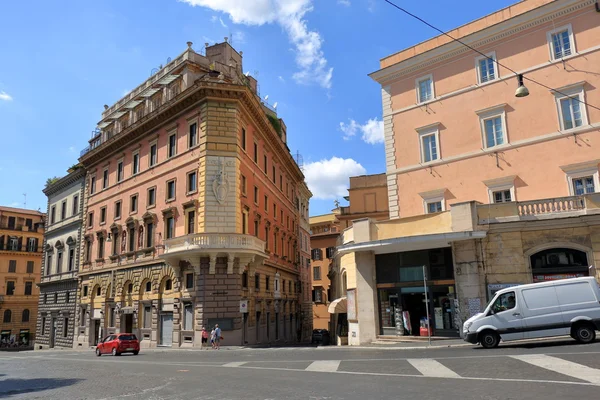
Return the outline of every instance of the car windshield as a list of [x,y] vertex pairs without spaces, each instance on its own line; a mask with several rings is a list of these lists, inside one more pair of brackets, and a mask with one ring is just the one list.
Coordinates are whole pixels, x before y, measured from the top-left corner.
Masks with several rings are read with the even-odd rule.
[[121,340],[135,340],[137,339],[135,335],[131,334],[132,335],[122,335],[118,338]]

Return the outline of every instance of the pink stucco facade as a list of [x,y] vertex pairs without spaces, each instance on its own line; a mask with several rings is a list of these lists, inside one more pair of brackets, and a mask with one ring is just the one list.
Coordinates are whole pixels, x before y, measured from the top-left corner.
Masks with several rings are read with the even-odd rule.
[[[443,42],[436,46],[437,37],[381,61],[382,69],[370,75],[382,85],[383,92],[387,169],[391,218],[406,217],[427,213],[428,198],[442,201],[442,210],[447,210],[451,204],[471,200],[487,203],[494,200],[494,187],[511,191],[511,200],[521,201],[575,195],[574,180],[588,173],[595,179],[594,191],[598,191],[598,159],[600,111],[592,106],[600,107],[600,77],[595,66],[600,65],[600,16],[591,0],[553,2],[528,0],[521,3],[521,14],[505,12],[495,16],[494,23],[483,23],[484,19],[471,23],[484,29],[475,31],[469,24],[454,33],[468,32],[463,40],[500,63],[525,76],[525,83],[530,93],[528,97],[515,98],[517,79],[514,73],[496,64],[494,78],[481,84],[478,60],[480,55],[456,43]],[[580,103],[580,125],[568,129],[561,120],[559,105],[563,95],[576,96],[590,105]],[[503,143],[486,148],[484,120],[498,117],[502,122]],[[560,59],[553,59],[552,35],[562,31],[568,35],[571,53]],[[417,87],[420,79],[427,76],[432,80],[432,98],[419,103]],[[435,135],[435,157],[426,158],[423,136]],[[532,79],[561,92],[557,93],[527,80]]]

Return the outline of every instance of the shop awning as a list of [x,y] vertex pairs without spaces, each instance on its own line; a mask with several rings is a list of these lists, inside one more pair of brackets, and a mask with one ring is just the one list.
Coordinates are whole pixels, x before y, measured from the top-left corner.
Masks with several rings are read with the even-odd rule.
[[347,299],[346,297],[342,297],[333,301],[329,304],[328,311],[330,314],[343,313],[347,313]]

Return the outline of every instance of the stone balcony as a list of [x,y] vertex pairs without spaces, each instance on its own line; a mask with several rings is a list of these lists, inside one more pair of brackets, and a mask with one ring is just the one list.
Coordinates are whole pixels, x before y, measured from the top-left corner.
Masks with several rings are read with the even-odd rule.
[[227,257],[227,274],[234,274],[234,269],[237,265],[237,272],[242,273],[246,264],[259,262],[269,257],[265,251],[265,242],[254,236],[242,234],[210,233],[197,233],[165,240],[164,245],[164,252],[161,257],[168,263],[173,266],[178,266],[180,261],[184,261],[191,262],[202,257],[210,257],[210,268],[209,273],[215,274],[216,262],[217,257]]
[[492,204],[477,204],[477,210],[478,221],[482,225],[494,223],[539,220],[545,220],[575,217],[586,215],[600,214],[600,193],[593,193],[580,196],[573,196],[554,198],[550,198],[519,202],[512,202]]

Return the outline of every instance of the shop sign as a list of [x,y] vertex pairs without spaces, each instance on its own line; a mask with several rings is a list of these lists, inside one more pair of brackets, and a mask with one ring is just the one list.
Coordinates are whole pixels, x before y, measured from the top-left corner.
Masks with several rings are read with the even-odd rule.
[[534,282],[544,282],[557,280],[574,278],[587,276],[585,274],[581,273],[571,273],[569,274],[545,274],[535,275],[534,278]]

